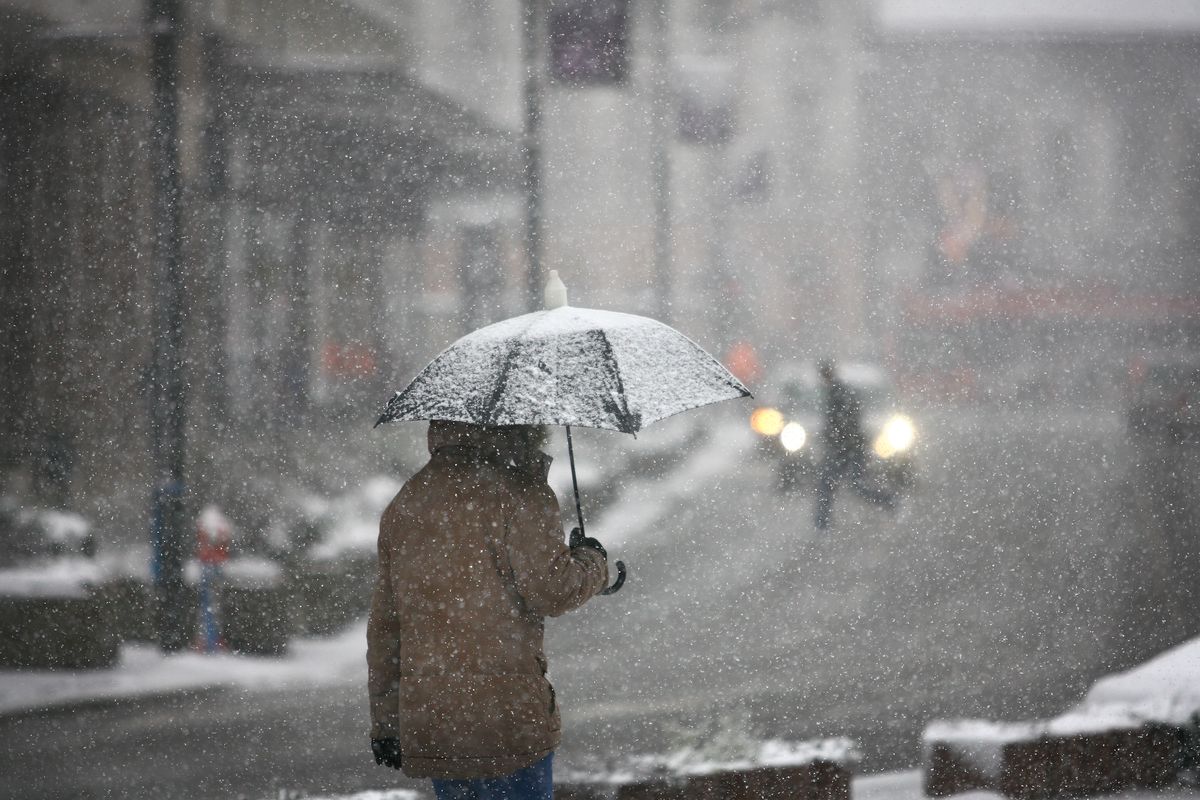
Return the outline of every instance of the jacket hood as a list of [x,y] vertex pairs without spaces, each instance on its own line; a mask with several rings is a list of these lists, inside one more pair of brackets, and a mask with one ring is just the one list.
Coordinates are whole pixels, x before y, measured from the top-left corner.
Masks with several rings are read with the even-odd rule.
[[442,449],[450,447],[464,447],[491,453],[497,455],[505,448],[506,440],[502,430],[498,428],[457,421],[435,420],[430,422],[428,433],[428,448],[431,455]]

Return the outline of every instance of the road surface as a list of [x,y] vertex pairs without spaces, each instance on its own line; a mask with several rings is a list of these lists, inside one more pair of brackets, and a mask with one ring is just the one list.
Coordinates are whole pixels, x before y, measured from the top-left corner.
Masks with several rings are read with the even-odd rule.
[[[676,746],[698,729],[759,737],[853,736],[863,746],[862,772],[910,766],[919,762],[918,734],[927,719],[967,716],[1013,719],[1053,715],[1075,700],[1095,677],[1131,664],[1187,635],[1187,598],[1174,587],[1174,568],[1145,466],[1156,454],[1132,447],[1117,416],[1085,413],[1019,416],[983,410],[922,416],[921,486],[895,517],[839,494],[833,527],[819,535],[812,529],[810,492],[777,495],[768,462],[754,458],[748,436],[731,412],[714,412],[708,435],[655,471],[626,479],[606,513],[598,514],[590,532],[614,542],[632,570],[626,589],[548,625],[552,674],[566,711],[559,770]],[[0,719],[0,798],[274,798],[395,786],[420,786],[370,764],[362,680],[355,674],[343,685],[308,691],[219,692]]]

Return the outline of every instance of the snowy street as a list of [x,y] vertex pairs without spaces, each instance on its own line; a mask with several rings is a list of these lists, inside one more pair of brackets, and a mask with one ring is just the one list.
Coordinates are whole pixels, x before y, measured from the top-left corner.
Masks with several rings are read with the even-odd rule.
[[[922,420],[921,487],[895,520],[843,491],[836,500],[834,525],[821,537],[812,529],[809,493],[775,495],[769,464],[750,458],[739,435],[712,455],[727,460],[736,443],[738,467],[728,472],[709,471],[624,554],[635,576],[625,594],[594,604],[580,617],[554,626],[549,647],[569,705],[564,757],[589,747],[600,724],[602,749],[621,750],[664,737],[663,721],[705,719],[721,713],[747,719],[752,733],[795,739],[848,734],[863,744],[865,770],[901,768],[916,763],[918,731],[930,717],[976,716],[1017,720],[1051,713],[1076,699],[1096,676],[1127,666],[1187,636],[1186,610],[1174,604],[1168,558],[1148,519],[1133,515],[1131,494],[1142,490],[1122,423],[1117,416],[1005,417],[982,411],[977,415],[958,413]],[[651,499],[657,490],[649,485],[635,491]],[[603,535],[617,530],[617,521],[606,519]]]
[[457,800],[880,800],[1200,797],[1200,166],[1200,0],[1066,0],[0,0],[0,800],[434,800],[427,775],[474,781]]
[[[1184,614],[1170,588],[1170,560],[1148,521],[1131,512],[1139,488],[1132,447],[1117,416],[1005,416],[979,409],[921,417],[920,486],[895,518],[844,492],[838,495],[832,527],[820,537],[813,531],[810,491],[776,495],[770,463],[754,456],[742,406],[705,412],[707,434],[672,457],[662,474],[629,479],[588,528],[631,567],[627,587],[549,625],[548,652],[564,715],[563,769],[629,754],[669,750],[686,728],[735,728],[749,736],[800,739],[847,734],[861,744],[860,774],[917,766],[920,731],[929,719],[973,716],[1014,720],[1053,715],[1076,701],[1097,677],[1133,664],[1185,637]],[[369,756],[362,644],[352,632],[327,644],[300,647],[277,690],[268,676],[223,689],[0,718],[0,796],[30,798],[130,797],[183,798],[278,797],[280,790],[333,793],[421,785],[375,767]],[[590,432],[575,443],[584,462],[592,436],[618,436]]]

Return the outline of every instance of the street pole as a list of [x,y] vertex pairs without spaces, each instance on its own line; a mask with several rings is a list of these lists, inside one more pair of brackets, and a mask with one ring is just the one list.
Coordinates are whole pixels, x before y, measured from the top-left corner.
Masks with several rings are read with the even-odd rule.
[[831,89],[833,118],[828,128],[831,146],[827,159],[833,201],[830,206],[835,212],[835,221],[826,234],[833,244],[831,275],[835,297],[831,310],[836,316],[829,327],[842,344],[840,348],[830,342],[830,351],[860,357],[868,350],[864,274],[865,257],[862,195],[860,184],[859,70],[862,62],[859,23],[854,6],[840,6],[832,18],[830,32],[835,52],[827,77]]
[[150,39],[153,94],[152,111],[152,164],[155,178],[154,249],[157,265],[157,293],[154,353],[151,369],[152,391],[151,431],[156,483],[152,495],[151,527],[157,607],[157,627],[160,645],[165,652],[184,649],[191,639],[190,610],[182,570],[191,545],[184,505],[185,405],[183,367],[183,330],[184,296],[182,281],[178,87],[180,71],[180,0],[148,0],[147,22]]
[[541,40],[543,36],[543,0],[523,0],[523,22],[524,112],[524,131],[523,144],[524,166],[526,279],[526,301],[528,309],[532,311],[541,307],[542,286],[544,282],[542,262],[541,153],[542,98],[541,93]]
[[672,312],[673,273],[671,199],[671,167],[670,150],[674,106],[670,83],[669,0],[659,0],[651,11],[654,21],[652,28],[655,41],[652,69],[651,103],[652,147],[652,172],[654,203],[654,275],[658,318],[665,323],[671,323]]

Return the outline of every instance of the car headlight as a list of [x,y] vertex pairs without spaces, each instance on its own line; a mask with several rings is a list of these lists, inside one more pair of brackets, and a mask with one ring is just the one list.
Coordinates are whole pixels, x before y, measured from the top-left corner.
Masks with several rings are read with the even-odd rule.
[[902,415],[895,415],[887,421],[874,443],[874,451],[881,458],[888,459],[911,448],[916,438],[916,429],[911,420]]
[[782,413],[775,408],[767,407],[760,407],[753,412],[750,419],[750,425],[755,432],[763,436],[772,437],[780,434],[784,427],[784,419]]
[[807,439],[807,434],[803,426],[795,422],[790,422],[783,426],[779,434],[781,444],[789,453],[797,451],[803,447]]

